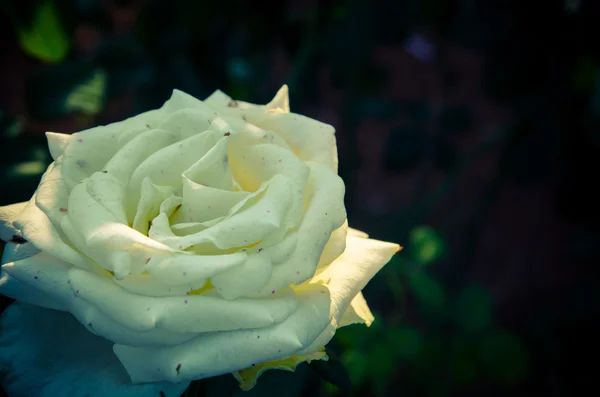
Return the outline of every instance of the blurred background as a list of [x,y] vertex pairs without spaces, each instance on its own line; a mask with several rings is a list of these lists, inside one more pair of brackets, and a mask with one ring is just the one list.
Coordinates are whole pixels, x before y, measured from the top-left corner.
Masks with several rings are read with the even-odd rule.
[[366,288],[365,294],[377,319],[371,327],[353,326],[340,330],[328,348],[332,361],[300,366],[295,374],[278,371],[267,372],[253,391],[241,393],[230,375],[194,383],[185,396],[534,396],[565,396],[584,385],[598,385],[591,373],[599,336],[592,323],[598,313],[598,281],[591,275],[592,263],[600,264],[599,194],[596,185],[600,168],[600,1],[573,0],[379,0],[285,0],[270,4],[237,0],[42,0],[38,1],[0,0],[0,205],[29,199],[50,159],[43,132],[70,133],[119,120],[162,105],[175,87],[202,99],[218,88],[237,99],[266,104],[284,82],[290,86],[291,110],[336,126],[341,174],[347,185],[346,203],[351,226],[369,232],[371,237],[397,242],[405,247]]

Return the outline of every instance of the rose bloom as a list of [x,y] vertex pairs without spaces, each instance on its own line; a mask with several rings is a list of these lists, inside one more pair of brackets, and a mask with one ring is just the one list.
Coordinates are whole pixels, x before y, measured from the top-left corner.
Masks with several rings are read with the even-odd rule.
[[179,396],[193,380],[233,373],[245,390],[251,388],[262,371],[271,368],[294,369],[299,362],[328,358],[323,350],[338,328],[355,323],[370,324],[374,319],[360,291],[399,249],[399,245],[370,239],[365,233],[347,227],[343,182],[337,174],[337,152],[333,126],[290,112],[286,85],[265,107],[236,101],[218,90],[203,102],[177,90],[163,107],[120,122],[73,134],[46,133],[53,160],[30,201],[0,208],[0,237],[7,242],[3,252],[0,293],[17,300],[0,317],[0,368],[3,385],[9,395],[78,396]]

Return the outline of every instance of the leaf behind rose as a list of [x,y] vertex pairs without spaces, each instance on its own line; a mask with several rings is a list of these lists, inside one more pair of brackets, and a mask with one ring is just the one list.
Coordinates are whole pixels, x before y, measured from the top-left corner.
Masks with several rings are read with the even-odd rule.
[[309,366],[321,379],[339,388],[346,394],[350,394],[353,388],[351,380],[347,370],[342,362],[328,352],[329,359],[327,361],[317,360],[310,362]]

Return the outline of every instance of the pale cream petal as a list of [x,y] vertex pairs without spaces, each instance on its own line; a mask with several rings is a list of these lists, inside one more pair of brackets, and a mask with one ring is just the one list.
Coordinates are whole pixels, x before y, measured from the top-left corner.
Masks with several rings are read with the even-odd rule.
[[251,330],[247,329],[201,335],[177,346],[165,347],[133,347],[115,344],[114,350],[134,382],[150,382],[164,380],[175,382],[190,379],[199,379],[237,371],[249,367],[253,364],[285,358],[310,345],[329,323],[329,296],[324,286],[312,285],[297,290],[299,303],[297,310],[281,323],[269,327]]
[[141,187],[141,196],[137,205],[132,227],[139,232],[143,234],[147,234],[149,230],[151,220],[158,215],[161,203],[168,197],[172,196],[175,190],[175,188],[171,186],[162,186],[153,184],[149,178],[144,178]]
[[273,112],[281,113],[285,114],[290,113],[289,98],[289,91],[288,86],[284,84],[278,91],[273,99],[265,106],[265,110]]
[[63,153],[65,148],[69,142],[70,134],[66,134],[50,132],[46,132],[46,137],[48,142],[48,146],[51,156],[53,160],[57,160]]
[[[248,256],[244,263],[238,266],[232,268],[212,277],[211,280],[217,291],[224,299],[229,300],[235,299],[242,296],[246,296],[261,289],[268,282],[271,275],[273,266],[269,255],[260,253],[255,253]],[[276,292],[272,291],[273,295]]]
[[195,222],[205,222],[217,218],[227,216],[232,208],[251,194],[247,192],[238,192],[221,190],[198,184],[183,176],[183,200],[181,209],[172,218],[172,223]]
[[299,114],[275,111],[271,111],[258,107],[251,107],[243,108],[239,107],[232,110],[239,112],[239,117],[243,116],[248,122],[254,124],[262,129],[275,132],[287,142],[297,156],[302,160],[316,162],[327,166],[336,171],[338,165],[336,139],[335,138],[335,130],[332,126],[307,117]]
[[[310,283],[322,283],[329,288],[332,300],[331,305],[331,311],[334,316],[336,324],[340,324],[342,316],[352,301],[370,280],[391,258],[401,248],[396,244],[358,237],[348,236],[345,253],[313,279]],[[359,310],[361,305],[356,305]]]
[[352,300],[349,307],[343,314],[338,327],[341,327],[353,324],[365,324],[366,326],[370,326],[374,320],[374,317],[370,310],[362,292],[359,292]]
[[0,239],[6,242],[10,241],[13,237],[18,234],[18,230],[13,226],[13,220],[24,210],[28,203],[29,202],[23,202],[0,207]]
[[317,268],[320,269],[325,266],[329,265],[332,261],[339,257],[344,251],[346,246],[346,237],[348,233],[348,223],[346,220],[343,225],[333,231],[329,240],[325,246],[321,255]]
[[324,351],[318,351],[307,355],[293,355],[284,359],[271,361],[258,364],[252,367],[233,373],[234,376],[240,384],[240,388],[244,391],[251,390],[256,384],[259,377],[268,370],[274,369],[294,372],[298,365],[304,362],[310,363],[315,360],[322,360],[327,361],[328,357]]
[[73,290],[78,290],[77,299],[82,299],[94,306],[114,321],[134,331],[146,331],[156,328],[179,332],[208,332],[239,329],[259,328],[275,324],[282,321],[294,312],[298,304],[294,294],[286,294],[277,298],[255,299],[240,299],[231,301],[200,295],[155,298],[133,294],[121,288],[108,279],[95,276],[88,272],[72,269],[69,274]]
[[348,235],[351,236],[364,238],[368,238],[369,236],[368,234],[359,230],[351,228],[348,228]]
[[221,249],[244,247],[273,236],[276,231],[280,234],[281,238],[292,224],[286,224],[287,216],[292,206],[292,193],[293,185],[288,178],[281,175],[276,175],[266,183],[266,189],[258,201],[251,206],[227,218],[214,226],[195,234],[178,237],[169,230],[165,224],[168,220],[159,216],[153,222],[150,232],[152,238],[172,248],[185,249],[192,246],[209,243]]
[[183,176],[193,182],[218,189],[229,191],[234,191],[233,179],[229,165],[227,149],[227,137],[223,137],[208,152],[183,173]]
[[96,271],[96,266],[86,257],[67,244],[59,234],[48,218],[45,213],[38,208],[33,201],[30,201],[22,212],[17,216],[13,222],[14,226],[21,232],[24,238],[40,250],[45,252],[66,262],[85,269]]
[[282,288],[288,287],[292,283],[298,285],[310,279],[314,275],[323,250],[334,231],[344,224],[346,217],[346,213],[343,200],[345,188],[342,180],[329,168],[321,164],[309,163],[310,173],[305,201],[309,203],[297,232],[298,243],[294,254],[286,261],[274,267],[272,276],[266,286],[253,296],[262,296],[270,294],[273,290],[277,291]]
[[210,131],[205,131],[194,135],[181,141],[175,143],[155,152],[138,165],[131,177],[127,192],[127,196],[128,202],[136,204],[139,200],[142,181],[146,178],[150,178],[153,183],[162,186],[173,186],[178,187],[181,183],[181,174],[200,158],[206,154],[216,143],[223,135]]
[[146,270],[149,274],[162,283],[168,285],[183,285],[191,283],[195,285],[199,283],[203,284],[208,278],[213,277],[226,271],[242,264],[246,261],[248,256],[246,252],[235,252],[235,253],[219,255],[184,255],[180,254],[164,255],[155,255],[147,258]]

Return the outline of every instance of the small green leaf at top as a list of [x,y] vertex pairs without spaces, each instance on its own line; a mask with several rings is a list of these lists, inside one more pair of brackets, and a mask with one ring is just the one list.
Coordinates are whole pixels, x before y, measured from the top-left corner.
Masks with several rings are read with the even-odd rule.
[[458,326],[464,331],[473,333],[483,331],[488,328],[492,320],[492,298],[488,290],[482,286],[478,285],[467,285],[458,294],[455,304],[455,319]]
[[410,234],[410,238],[409,253],[413,261],[420,265],[428,265],[440,258],[445,253],[446,247],[442,237],[436,230],[428,226],[418,226],[413,229]]
[[18,26],[18,37],[20,46],[28,55],[47,62],[55,63],[64,60],[68,54],[70,46],[69,38],[61,23],[58,11],[53,1],[47,0],[40,5],[35,12],[31,26]]

